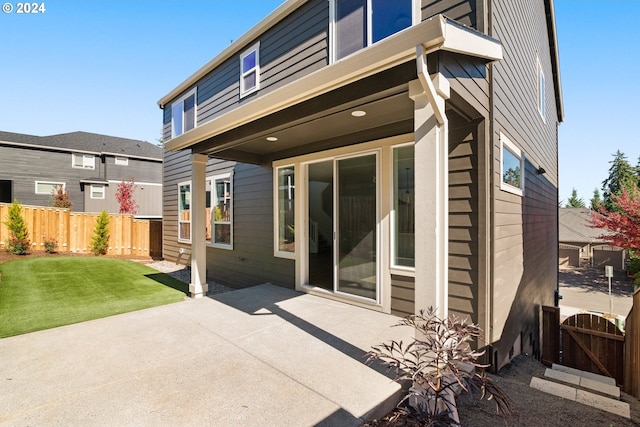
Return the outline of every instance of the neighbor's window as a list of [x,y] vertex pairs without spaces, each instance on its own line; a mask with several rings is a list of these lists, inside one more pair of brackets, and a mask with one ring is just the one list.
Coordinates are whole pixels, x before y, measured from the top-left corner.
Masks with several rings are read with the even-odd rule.
[[72,167],[74,168],[95,169],[95,155],[76,153],[72,153]]
[[220,247],[231,249],[233,243],[232,232],[233,210],[232,196],[233,192],[232,185],[232,176],[230,172],[225,174],[212,177],[212,201],[213,211],[212,216],[213,218],[212,223],[213,245]]
[[500,134],[501,152],[501,189],[515,194],[522,195],[524,187],[524,158],[520,149],[503,134]]
[[539,57],[537,59],[537,72],[538,76],[537,83],[537,103],[538,111],[542,118],[545,119],[546,108],[545,85],[545,77]]
[[243,96],[247,95],[259,89],[260,70],[259,63],[259,41],[240,56],[241,69],[240,86],[240,95]]
[[196,90],[195,88],[185,95],[172,103],[172,137],[177,137],[196,127]]
[[191,202],[190,189],[190,182],[187,182],[178,184],[178,239],[182,241],[191,242],[191,223],[190,206]]
[[99,184],[92,184],[90,187],[90,198],[93,199],[105,199],[105,185]]
[[51,195],[55,192],[57,192],[59,188],[65,189],[65,182],[53,182],[35,181],[35,194],[46,195]]
[[409,268],[415,268],[415,178],[414,155],[414,144],[393,148],[393,218],[392,257],[392,267]]
[[330,4],[332,28],[332,46],[333,52],[332,57],[334,61],[345,57],[363,48],[379,41],[412,25],[413,0],[331,0]]
[[277,211],[276,215],[277,221],[276,227],[277,241],[276,253],[280,253],[280,255],[292,255],[295,251],[295,195],[294,166],[276,167],[277,197]]
[[117,165],[124,166],[128,166],[129,160],[127,157],[115,157],[115,164]]

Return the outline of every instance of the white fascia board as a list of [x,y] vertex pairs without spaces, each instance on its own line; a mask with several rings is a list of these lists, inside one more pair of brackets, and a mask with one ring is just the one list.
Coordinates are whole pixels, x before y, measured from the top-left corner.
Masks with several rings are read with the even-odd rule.
[[[167,142],[164,147],[172,152],[189,147],[197,143],[273,113],[305,101],[409,61],[416,60],[416,46],[422,44],[428,53],[440,50],[446,50],[491,60],[498,60],[502,58],[502,49],[500,43],[472,30],[468,30],[439,15],[408,28],[375,44],[271,92],[259,97],[248,103],[232,110]],[[448,32],[454,40],[447,43],[446,36]],[[465,44],[474,50],[463,50]]]

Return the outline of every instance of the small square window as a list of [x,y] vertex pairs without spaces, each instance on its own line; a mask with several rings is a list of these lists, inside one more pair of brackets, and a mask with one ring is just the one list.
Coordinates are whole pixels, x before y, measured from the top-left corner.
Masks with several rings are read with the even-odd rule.
[[185,95],[172,103],[172,137],[177,137],[190,130],[196,127],[196,90],[195,88]]
[[72,153],[72,167],[75,168],[91,169],[95,169],[95,156],[93,155],[77,153]]
[[259,89],[260,70],[259,61],[259,41],[240,56],[241,67],[240,88],[240,95],[244,96],[256,91]]
[[105,199],[105,185],[99,184],[92,184],[90,188],[90,198],[93,199]]
[[124,166],[128,166],[129,160],[127,157],[115,157],[115,164],[117,165]]
[[507,138],[504,134],[500,133],[501,153],[501,189],[522,196],[524,188],[524,157],[520,149]]

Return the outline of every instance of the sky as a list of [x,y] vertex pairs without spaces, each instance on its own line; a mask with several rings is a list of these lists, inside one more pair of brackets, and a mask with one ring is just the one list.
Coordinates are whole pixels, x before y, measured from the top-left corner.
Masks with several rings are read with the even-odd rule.
[[[0,14],[0,130],[35,135],[48,135],[77,131],[83,131],[155,142],[161,137],[162,114],[156,102],[281,4],[283,0],[44,0],[44,11],[36,14],[17,14],[18,2],[1,0],[3,10]],[[618,149],[626,154],[631,164],[636,165],[640,156],[640,139],[632,124],[640,120],[636,103],[640,98],[640,86],[635,74],[640,67],[640,49],[637,45],[637,19],[640,14],[640,0],[555,0],[555,4],[565,117],[559,128],[559,199],[564,204],[574,188],[586,204],[607,176],[612,156]]]

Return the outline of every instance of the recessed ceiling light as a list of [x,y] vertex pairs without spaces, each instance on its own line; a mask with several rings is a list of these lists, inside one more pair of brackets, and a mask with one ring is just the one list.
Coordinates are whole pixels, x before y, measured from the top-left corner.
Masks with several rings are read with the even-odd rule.
[[278,138],[273,136],[268,136],[270,137],[266,137],[266,140],[272,142],[278,141]]
[[366,115],[367,113],[364,111],[360,110],[356,110],[351,113],[352,116],[357,117],[362,117]]

